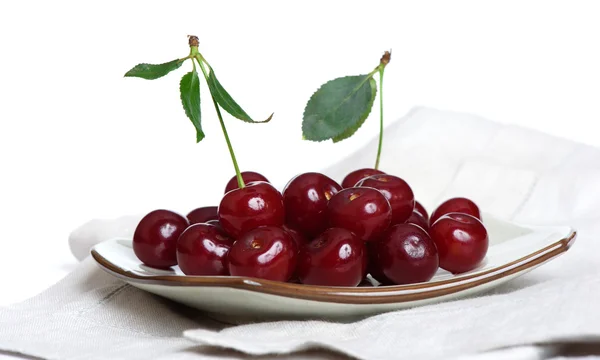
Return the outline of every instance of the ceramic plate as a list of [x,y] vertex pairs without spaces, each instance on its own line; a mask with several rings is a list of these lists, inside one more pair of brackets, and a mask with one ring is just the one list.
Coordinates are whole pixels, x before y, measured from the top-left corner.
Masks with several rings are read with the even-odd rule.
[[483,292],[515,278],[566,252],[574,242],[577,233],[569,227],[542,227],[524,226],[499,220],[489,215],[483,215],[490,239],[490,245],[486,258],[479,268],[459,275],[454,275],[440,269],[431,281],[423,283],[395,286],[327,287],[278,282],[254,278],[185,276],[177,266],[168,271],[154,269],[143,265],[133,253],[131,239],[113,239],[96,245],[92,250],[92,255],[102,269],[136,287],[207,312],[225,321],[245,321],[302,318],[313,318],[343,320],[350,320],[369,315],[464,297]]

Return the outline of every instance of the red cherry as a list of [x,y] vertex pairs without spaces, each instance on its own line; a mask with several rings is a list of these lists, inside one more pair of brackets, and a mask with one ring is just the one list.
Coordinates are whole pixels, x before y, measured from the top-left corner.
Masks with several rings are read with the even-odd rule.
[[341,184],[342,188],[347,188],[354,187],[358,182],[364,178],[374,175],[379,174],[385,174],[382,171],[370,168],[363,168],[349,173],[343,180]]
[[286,186],[283,192],[283,197],[286,215],[286,224],[290,227],[296,229],[309,237],[313,237],[323,232],[327,227],[327,219],[325,215],[329,199],[341,190],[341,187],[332,179],[320,173],[304,173],[293,178]]
[[[252,182],[262,181],[263,182],[269,182],[267,178],[260,174],[255,172],[249,171],[244,171],[246,172],[241,172],[242,178],[245,184]],[[225,193],[235,189],[239,188],[237,180],[237,176],[234,175],[228,182],[225,189]]]
[[375,240],[384,233],[390,224],[392,216],[392,210],[388,201],[382,193],[375,189],[363,187],[353,187],[341,191],[333,196],[330,200],[328,205],[327,214],[330,226],[342,228],[353,232],[360,238],[365,241],[370,241]]
[[449,213],[438,219],[431,227],[429,232],[437,247],[439,255],[440,267],[453,273],[462,273],[476,268],[483,260],[487,252],[489,243],[487,231],[484,225],[476,218],[470,215],[461,213]]
[[409,185],[402,179],[393,175],[381,174],[377,174],[360,180],[356,185],[356,187],[370,187],[379,190],[388,200],[392,209],[392,225],[403,223],[407,220],[412,213],[415,206],[415,201],[413,192]]
[[327,207],[327,215],[330,227],[339,227],[351,231],[364,241],[369,241],[376,240],[389,227],[392,220],[392,207],[383,194],[377,190],[370,188],[349,188],[341,191],[332,197]]
[[415,202],[415,207],[414,211],[416,211],[420,213],[425,219],[429,220],[429,215],[426,209],[425,208],[420,202],[416,201]]
[[146,265],[157,268],[166,269],[177,264],[176,251],[176,246],[177,240],[181,233],[188,227],[189,223],[186,218],[174,212],[166,210],[155,210],[143,217],[136,227],[133,238],[133,250],[136,256]]
[[308,241],[301,233],[296,230],[290,228],[286,225],[285,224],[282,228],[287,232],[288,232],[294,241],[298,250],[299,251]]
[[431,215],[429,223],[432,225],[442,216],[446,214],[454,212],[457,213],[462,213],[474,216],[481,221],[481,217],[479,207],[472,201],[466,198],[457,197],[447,200],[438,206]]
[[230,274],[234,276],[242,276],[253,277],[285,282],[289,280],[295,271],[297,259],[297,248],[290,234],[281,228],[270,226],[257,228],[246,233],[238,239],[230,249],[228,257]]
[[191,224],[201,223],[205,223],[210,220],[214,220],[218,219],[217,210],[217,206],[210,206],[208,207],[202,207],[195,209],[188,213],[186,217]]
[[346,286],[355,287],[360,283],[364,276],[367,260],[367,252],[364,244],[356,235],[349,231],[341,228],[330,228],[302,248],[300,253],[297,272],[300,280],[303,284],[327,286]]
[[218,210],[219,221],[226,233],[235,238],[237,238],[244,233],[260,226],[282,226],[284,223],[284,208],[282,196],[271,184],[264,182],[251,182],[241,189],[235,189],[225,194],[220,203]]
[[375,246],[379,268],[384,275],[394,283],[398,285],[429,281],[435,274],[439,266],[438,252],[435,244],[428,234],[420,227],[413,224],[399,224],[391,227],[381,239],[375,243]]
[[419,226],[425,230],[426,231],[430,230],[429,229],[429,224],[427,219],[421,213],[416,210],[412,212],[411,216],[407,219],[406,223],[411,224],[413,224]]
[[212,225],[202,224],[194,224],[187,228],[180,236],[177,242],[177,261],[180,268],[185,275],[205,276],[228,275],[227,261],[227,254],[233,241],[223,236],[222,232],[216,227]]

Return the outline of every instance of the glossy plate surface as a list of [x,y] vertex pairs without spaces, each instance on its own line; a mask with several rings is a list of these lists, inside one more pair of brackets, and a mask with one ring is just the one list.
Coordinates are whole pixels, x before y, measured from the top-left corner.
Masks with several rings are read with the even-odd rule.
[[521,275],[566,252],[575,240],[576,232],[568,227],[535,227],[518,225],[496,219],[490,215],[484,214],[484,221],[490,237],[490,247],[483,264],[475,270],[459,275],[454,275],[440,269],[431,281],[423,283],[395,286],[326,287],[277,282],[253,278],[233,277],[207,277],[185,276],[177,266],[169,271],[153,269],[143,265],[133,253],[131,239],[112,239],[96,245],[92,250],[92,255],[101,268],[133,286],[207,312],[224,320],[232,322],[300,318],[310,318],[350,320],[369,315],[469,296],[488,290]]

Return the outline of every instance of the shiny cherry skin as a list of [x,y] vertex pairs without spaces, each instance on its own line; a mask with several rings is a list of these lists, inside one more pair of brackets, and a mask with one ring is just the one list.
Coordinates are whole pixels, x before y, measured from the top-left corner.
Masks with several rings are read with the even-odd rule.
[[399,224],[391,227],[382,238],[381,238],[374,244],[379,268],[386,278],[398,285],[415,283],[428,281],[433,277],[438,269],[439,263],[438,252],[434,242],[424,229],[413,224]]
[[430,230],[429,229],[429,223],[427,219],[419,212],[415,209],[416,210],[412,212],[411,216],[407,219],[406,223],[411,224],[413,224],[419,226],[425,230],[426,231]]
[[382,171],[370,168],[362,168],[364,169],[359,169],[349,173],[343,180],[341,184],[342,188],[347,188],[354,187],[361,180],[367,177],[378,174],[385,174]]
[[298,175],[291,180],[284,189],[283,196],[286,218],[286,223],[289,227],[297,230],[311,238],[323,232],[328,226],[325,214],[327,207],[330,198],[341,190],[341,186],[330,178],[322,174],[312,172]]
[[470,215],[462,213],[450,213],[444,215],[435,222],[431,227],[429,233],[437,247],[439,255],[440,267],[452,273],[462,273],[476,268],[484,259],[488,249],[489,243],[487,230],[480,220]]
[[241,236],[234,244],[229,251],[228,260],[229,271],[232,276],[240,276],[253,277],[277,281],[288,281],[294,273],[296,268],[298,252],[294,241],[289,233],[279,227],[267,226],[254,229]]
[[423,205],[420,202],[416,201],[415,202],[415,206],[414,211],[418,212],[427,220],[429,220],[429,215],[427,211]]
[[177,261],[180,268],[184,274],[195,276],[209,276],[228,275],[227,258],[227,254],[233,241],[223,235],[223,234],[216,226],[205,224],[194,224],[187,228],[180,236],[177,242]]
[[438,206],[431,215],[429,223],[432,225],[442,216],[451,212],[468,214],[475,217],[481,221],[481,216],[479,208],[472,200],[465,198],[459,197],[455,197],[447,200]]
[[[260,174],[255,172],[249,171],[245,171],[240,173],[241,174],[245,184],[252,182],[262,181],[263,182],[269,182],[267,178]],[[237,176],[234,175],[228,182],[225,189],[225,193],[235,189],[239,188],[237,180]]]
[[187,214],[187,218],[190,224],[205,223],[211,220],[218,220],[217,210],[217,206],[209,206],[207,207],[201,207],[193,210]]
[[297,274],[301,283],[310,285],[355,287],[363,280],[367,261],[367,251],[364,242],[351,232],[341,228],[329,228],[301,249],[298,262]]
[[284,223],[285,212],[281,193],[270,184],[265,182],[251,182],[241,189],[234,189],[224,195],[220,203],[218,210],[219,222],[227,234],[236,239],[246,232],[261,226],[282,226]]
[[392,210],[389,202],[381,192],[373,188],[361,187],[351,187],[353,188],[344,189],[333,196],[328,203],[327,216],[330,226],[342,228],[353,232],[360,238],[365,241],[373,241],[383,234],[390,225],[392,217]]
[[136,256],[145,264],[151,267],[163,269],[167,269],[177,264],[176,251],[177,239],[181,234],[189,225],[188,220],[179,214],[168,210],[162,210],[153,211],[144,216],[138,224],[135,230],[133,238],[133,250]]
[[383,174],[377,174],[360,180],[356,185],[356,187],[370,187],[379,190],[388,200],[392,209],[392,218],[391,225],[403,223],[409,218],[413,211],[415,206],[415,200],[413,192],[409,185],[402,179],[393,175]]

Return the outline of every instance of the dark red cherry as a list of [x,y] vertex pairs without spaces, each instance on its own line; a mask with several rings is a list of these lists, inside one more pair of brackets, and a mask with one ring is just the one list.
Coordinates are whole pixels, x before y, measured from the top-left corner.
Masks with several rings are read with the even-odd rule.
[[415,206],[415,201],[413,192],[409,185],[402,179],[393,175],[381,174],[377,174],[360,180],[356,185],[356,187],[370,187],[379,190],[388,200],[392,209],[392,225],[403,223],[409,218],[412,213]]
[[476,218],[470,215],[462,213],[450,213],[442,216],[431,226],[429,233],[437,247],[439,255],[440,267],[452,273],[462,273],[474,269],[482,262],[487,252],[489,243],[487,231],[484,225]]
[[270,226],[257,228],[246,233],[239,238],[230,249],[228,257],[230,274],[234,276],[240,276],[253,277],[285,282],[289,280],[295,271],[298,253],[295,243],[290,234],[281,228]]
[[188,219],[174,212],[166,210],[155,210],[143,217],[136,227],[133,238],[133,250],[136,256],[145,264],[151,267],[166,269],[177,264],[176,251],[176,246],[177,240],[180,235],[189,225]]
[[282,196],[271,184],[264,182],[251,182],[241,189],[235,189],[225,194],[220,203],[218,210],[219,221],[225,232],[234,238],[237,238],[244,233],[260,226],[282,226],[284,223],[284,218],[285,214]]
[[228,275],[227,258],[227,254],[233,241],[223,235],[223,234],[216,226],[205,224],[194,224],[187,228],[180,236],[177,242],[177,261],[180,268],[185,275],[205,276]]
[[[219,221],[215,219],[216,220],[210,220],[205,222],[205,224],[206,224],[214,226],[221,231],[224,236],[228,236],[227,234],[221,225]],[[232,241],[233,243],[233,240]]]
[[210,206],[208,207],[201,207],[193,210],[187,214],[187,218],[190,224],[202,223],[206,223],[207,221],[214,220],[218,220],[217,210],[217,206]]
[[283,192],[283,197],[286,215],[286,224],[311,238],[323,232],[328,226],[325,214],[328,202],[330,198],[341,190],[340,185],[330,178],[320,173],[304,173],[293,178],[286,186]]
[[481,220],[481,216],[479,208],[474,202],[466,198],[457,197],[447,200],[438,206],[431,215],[429,223],[432,225],[442,216],[451,212],[468,214],[473,216],[480,220]]
[[[267,178],[260,174],[255,172],[249,171],[245,171],[240,173],[241,174],[245,184],[252,182],[262,181],[265,182],[269,182]],[[234,175],[228,182],[225,189],[225,193],[235,189],[239,188],[237,180],[237,176]]]
[[426,231],[430,230],[429,229],[429,225],[428,221],[421,213],[416,210],[412,212],[411,216],[407,219],[406,223],[413,224],[419,226],[425,230]]
[[303,284],[327,286],[346,286],[355,287],[363,280],[367,261],[367,255],[365,244],[356,235],[349,231],[341,228],[331,228],[326,230],[312,241],[304,246],[301,250],[298,263],[297,275]]
[[327,212],[327,216],[331,227],[337,227],[346,229],[353,232],[363,240],[368,241],[376,240],[389,227],[392,216],[391,206],[383,194],[376,189],[363,187],[362,188],[355,187],[344,189],[332,197],[329,202]]
[[374,175],[379,174],[385,174],[382,171],[370,168],[363,168],[349,173],[343,180],[341,184],[342,188],[347,188],[354,187],[358,182],[364,178]]
[[295,243],[298,250],[298,251],[309,241],[299,232],[291,228],[286,225],[285,224],[282,228],[291,235],[291,236]]
[[382,238],[377,241],[374,245],[376,250],[379,269],[389,280],[398,285],[429,281],[434,276],[438,268],[439,263],[438,252],[434,242],[427,233],[421,227],[411,224],[399,224],[391,227]]
[[429,220],[429,215],[426,209],[425,208],[420,202],[416,201],[415,202],[415,207],[414,211],[416,211],[420,213],[425,219]]

